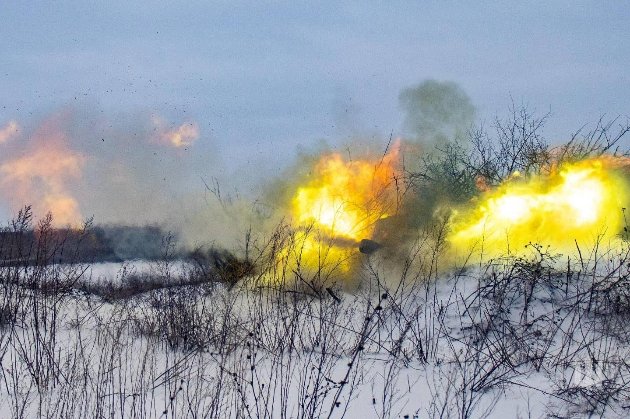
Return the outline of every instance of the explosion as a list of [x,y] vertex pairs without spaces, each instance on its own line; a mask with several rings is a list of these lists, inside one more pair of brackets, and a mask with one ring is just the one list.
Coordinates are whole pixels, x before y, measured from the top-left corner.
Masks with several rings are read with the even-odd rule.
[[322,267],[332,267],[332,271],[346,273],[351,270],[360,240],[372,237],[377,222],[392,215],[397,209],[397,200],[396,181],[398,174],[397,168],[399,149],[397,144],[393,149],[380,159],[346,160],[338,153],[332,153],[322,156],[313,168],[310,178],[302,185],[296,188],[290,204],[291,217],[297,231],[291,243],[280,252],[280,256],[288,261],[294,257],[304,266],[321,271]]
[[292,213],[296,222],[303,225],[313,224],[320,230],[331,237],[338,237],[356,242],[371,235],[377,220],[389,217],[396,208],[396,196],[393,188],[396,172],[395,166],[398,151],[387,154],[381,161],[360,160],[347,162],[337,153],[322,157],[315,167],[313,178],[305,185],[298,188],[292,202]]
[[453,249],[461,253],[480,252],[482,257],[495,257],[508,253],[519,253],[530,243],[549,245],[554,251],[569,252],[576,251],[576,244],[592,245],[598,242],[614,245],[619,243],[618,237],[625,225],[624,210],[630,198],[627,176],[622,175],[620,168],[628,164],[624,160],[607,157],[601,157],[566,165],[525,180],[517,173],[497,188],[483,194],[473,209],[455,212],[449,241]]
[[[17,211],[26,205],[31,205],[36,218],[41,218],[51,211],[56,227],[81,225],[85,213],[92,216],[101,223],[112,222],[161,222],[175,212],[172,208],[173,196],[180,196],[192,164],[201,167],[207,163],[207,157],[182,152],[200,139],[200,128],[195,121],[172,123],[157,115],[116,122],[94,117],[91,112],[65,109],[48,116],[42,122],[26,121],[24,127],[13,119],[0,126],[0,211]],[[150,200],[152,205],[145,206]],[[143,211],[136,210],[143,206]]]
[[44,123],[29,141],[31,147],[20,155],[12,159],[5,159],[0,164],[0,189],[6,197],[15,210],[28,203],[32,203],[34,212],[41,215],[51,212],[57,225],[76,224],[82,220],[78,202],[71,194],[67,182],[81,177],[85,157],[67,146],[67,140],[54,119]]

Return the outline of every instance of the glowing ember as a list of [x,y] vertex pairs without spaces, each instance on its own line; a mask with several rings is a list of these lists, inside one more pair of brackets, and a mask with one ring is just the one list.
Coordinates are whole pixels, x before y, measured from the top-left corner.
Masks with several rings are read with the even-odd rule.
[[449,241],[455,249],[465,252],[470,251],[474,246],[486,256],[492,257],[511,252],[520,252],[529,242],[552,246],[554,250],[568,252],[576,249],[575,242],[586,245],[594,244],[596,240],[614,241],[624,226],[624,216],[623,211],[630,198],[627,179],[616,170],[621,165],[609,157],[597,159],[592,159],[565,166],[547,175],[541,175],[526,179],[512,179],[493,191],[484,194],[475,208],[455,214]]

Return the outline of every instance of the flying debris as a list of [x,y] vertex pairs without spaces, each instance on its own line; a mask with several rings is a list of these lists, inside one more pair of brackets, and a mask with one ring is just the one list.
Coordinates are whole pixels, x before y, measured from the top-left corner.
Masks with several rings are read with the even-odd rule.
[[364,239],[360,241],[359,246],[358,248],[361,253],[369,255],[375,252],[380,249],[382,245],[375,241],[368,239]]

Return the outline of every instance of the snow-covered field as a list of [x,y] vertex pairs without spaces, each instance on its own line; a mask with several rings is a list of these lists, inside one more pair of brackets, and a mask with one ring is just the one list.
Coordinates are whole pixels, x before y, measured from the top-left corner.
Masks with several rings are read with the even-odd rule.
[[[252,278],[230,289],[219,282],[190,282],[196,268],[184,262],[133,262],[122,264],[69,265],[34,268],[2,268],[0,350],[0,417],[222,418],[227,417],[307,418],[568,417],[627,417],[630,412],[630,267],[626,252],[590,256],[587,260],[555,257],[535,251],[528,258],[512,258],[438,274],[418,262],[394,277],[376,257],[367,258],[358,290],[304,286],[268,287]],[[169,282],[169,288],[139,288],[118,298],[114,293],[100,294],[86,283],[111,286],[141,279]]]

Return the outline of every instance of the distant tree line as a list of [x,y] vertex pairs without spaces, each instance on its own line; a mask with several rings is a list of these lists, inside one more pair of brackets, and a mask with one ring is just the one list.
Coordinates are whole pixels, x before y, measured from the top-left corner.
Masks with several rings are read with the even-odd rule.
[[[157,260],[163,257],[164,249],[163,243],[168,234],[161,227],[152,225],[146,226],[136,226],[106,225],[104,226],[91,226],[87,229],[55,228],[46,229],[44,233],[38,228],[18,229],[7,228],[0,231],[0,260],[4,266],[19,264],[64,263],[120,262],[134,259]],[[48,254],[44,255],[40,254],[42,240],[59,245],[47,247]]]

